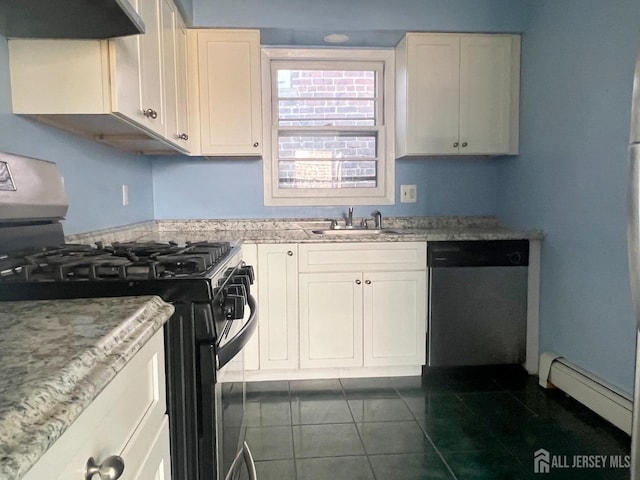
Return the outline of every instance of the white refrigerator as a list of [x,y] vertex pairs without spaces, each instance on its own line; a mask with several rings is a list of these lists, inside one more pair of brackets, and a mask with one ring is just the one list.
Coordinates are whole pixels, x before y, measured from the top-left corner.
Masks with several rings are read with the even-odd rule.
[[628,203],[628,247],[630,286],[635,310],[637,335],[634,399],[633,404],[632,440],[631,451],[632,456],[631,469],[631,480],[640,480],[640,329],[640,279],[640,54],[636,62],[633,90],[629,155],[629,180]]

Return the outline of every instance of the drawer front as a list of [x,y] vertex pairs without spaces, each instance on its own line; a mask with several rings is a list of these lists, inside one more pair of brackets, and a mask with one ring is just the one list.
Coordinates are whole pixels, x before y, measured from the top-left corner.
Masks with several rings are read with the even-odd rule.
[[426,242],[370,242],[366,243],[339,243],[299,244],[299,272],[305,272],[391,271],[426,270]]
[[[111,455],[124,455],[125,449],[134,435],[154,424],[156,430],[163,420],[166,410],[163,331],[159,330],[149,341],[114,378],[59,439],[32,468],[25,477],[26,480],[49,478],[76,480],[84,477],[85,466],[89,457],[93,457],[98,464]],[[137,470],[139,466],[129,465],[124,457],[126,471]]]

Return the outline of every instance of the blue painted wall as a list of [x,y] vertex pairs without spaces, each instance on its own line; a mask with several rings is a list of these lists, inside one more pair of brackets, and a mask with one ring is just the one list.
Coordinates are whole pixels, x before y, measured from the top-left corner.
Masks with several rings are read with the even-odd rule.
[[[263,202],[262,160],[217,159],[213,160],[177,158],[155,158],[153,165],[153,172],[155,199],[155,215],[157,219],[216,218],[313,217],[338,217],[347,210],[343,207],[264,207]],[[355,210],[356,216],[364,216],[377,209],[387,216],[434,215],[495,215],[497,194],[497,163],[493,160],[477,159],[404,159],[396,162],[396,204],[384,206],[358,206]],[[418,184],[418,201],[414,203],[399,203],[399,184]]]
[[[39,158],[56,162],[64,178],[70,206],[64,226],[66,233],[75,233],[134,223],[153,219],[153,201],[151,161],[146,157],[130,154],[87,140],[12,114],[7,41],[0,35],[0,151]],[[122,183],[130,185],[130,205],[122,207],[121,188]]]
[[530,22],[525,29],[522,54],[521,153],[518,159],[500,162],[498,212],[506,224],[543,227],[548,235],[543,243],[541,299],[541,349],[555,351],[627,391],[633,391],[635,331],[628,281],[625,214],[628,140],[633,68],[639,45],[640,6],[636,0],[537,0],[529,3]]
[[353,31],[405,31],[416,30],[439,31],[521,31],[526,21],[526,12],[522,0],[404,0],[400,3],[387,0],[351,0],[347,2],[340,0],[272,0],[268,2],[260,0],[193,0],[194,24],[201,27],[218,26],[222,27],[269,28],[308,30],[327,29],[339,29]]
[[[526,11],[524,2],[509,0],[410,0],[402,3],[402,8],[387,0],[354,0],[347,3],[338,0],[310,1],[275,0],[270,2],[250,0],[241,4],[231,0],[194,0],[194,24],[198,26],[250,27],[262,29],[262,41],[267,44],[290,43],[311,38],[303,33],[310,31],[331,31],[366,32],[357,35],[358,41],[367,45],[399,39],[398,33],[410,30],[451,31],[522,32],[526,21]],[[210,160],[176,157],[154,159],[155,218],[266,217],[315,217],[334,216],[344,211],[344,207],[318,208],[263,207],[262,164],[257,160]],[[497,210],[497,164],[494,159],[403,159],[396,163],[396,205],[360,207],[364,213],[377,208],[385,215],[462,215],[495,214]],[[414,204],[399,204],[399,184],[418,184],[418,202]],[[223,194],[237,190],[246,192],[247,197],[238,204],[229,203]]]

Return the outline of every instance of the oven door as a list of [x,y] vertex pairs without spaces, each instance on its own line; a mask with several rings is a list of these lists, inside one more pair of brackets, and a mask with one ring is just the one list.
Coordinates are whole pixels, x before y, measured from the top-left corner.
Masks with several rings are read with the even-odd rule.
[[239,477],[242,465],[246,465],[251,480],[255,479],[255,469],[248,446],[244,442],[246,428],[244,422],[245,385],[244,381],[243,348],[249,340],[257,327],[257,305],[255,300],[250,294],[246,300],[249,306],[243,319],[231,320],[225,331],[225,335],[217,345],[200,344],[200,376],[200,426],[200,449],[199,470],[201,480],[234,480]]

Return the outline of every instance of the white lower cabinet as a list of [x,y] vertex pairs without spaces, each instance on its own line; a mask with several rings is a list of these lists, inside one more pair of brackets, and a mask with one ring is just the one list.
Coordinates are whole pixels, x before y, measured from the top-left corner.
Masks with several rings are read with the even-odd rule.
[[297,244],[260,244],[258,248],[258,257],[257,280],[259,291],[258,301],[260,366],[260,370],[279,369],[298,369],[298,287]]
[[85,478],[88,458],[93,457],[98,466],[110,456],[119,455],[124,461],[123,479],[147,480],[152,479],[171,480],[168,419],[166,409],[163,333],[161,329],[141,349],[70,426],[64,433],[25,475],[24,480],[55,479],[73,480]]
[[301,274],[299,278],[300,302],[300,368],[411,365],[422,365],[425,359],[426,309],[426,271],[409,272],[370,272]]
[[377,367],[419,367],[425,363],[427,290],[426,285],[426,243],[422,242],[363,243],[279,244],[258,245],[257,275],[259,288],[260,373],[278,370],[296,371],[295,378],[348,374],[347,369],[354,374],[365,375]]

